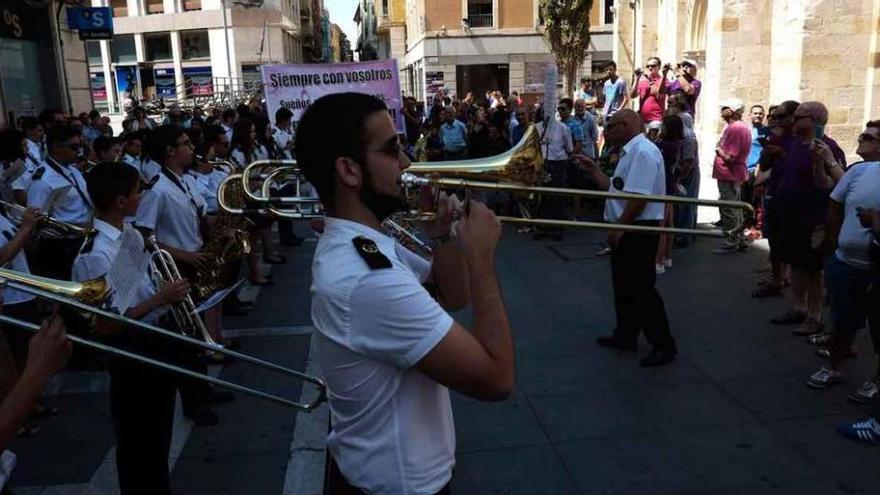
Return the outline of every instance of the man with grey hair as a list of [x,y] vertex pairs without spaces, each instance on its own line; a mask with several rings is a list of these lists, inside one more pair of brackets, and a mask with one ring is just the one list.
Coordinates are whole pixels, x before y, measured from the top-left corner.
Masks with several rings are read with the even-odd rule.
[[[747,180],[748,175],[746,162],[751,149],[751,130],[741,119],[745,104],[741,100],[733,98],[721,103],[721,117],[727,124],[723,131],[716,149],[716,155],[713,168],[713,176],[718,182],[720,199],[726,201],[740,201],[742,184]],[[725,236],[722,245],[714,251],[717,255],[746,250],[747,246],[742,227],[743,221],[742,210],[723,206],[720,210],[721,216],[721,226]]]

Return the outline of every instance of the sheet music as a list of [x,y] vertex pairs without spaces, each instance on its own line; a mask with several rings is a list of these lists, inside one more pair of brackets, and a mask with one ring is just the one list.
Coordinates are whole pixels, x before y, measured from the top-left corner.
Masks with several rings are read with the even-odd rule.
[[55,207],[60,200],[73,186],[71,185],[66,185],[53,190],[42,209],[42,211],[50,215],[51,215]]
[[145,250],[142,236],[134,228],[125,228],[122,233],[120,247],[116,257],[106,277],[109,287],[114,291],[113,306],[123,315],[132,305],[138,287],[144,283],[143,277],[147,276],[149,263],[151,258],[151,252]]
[[242,285],[245,279],[242,278],[231,286],[227,288],[217,291],[196,307],[196,312],[200,313],[212,308],[222,301],[230,292]]

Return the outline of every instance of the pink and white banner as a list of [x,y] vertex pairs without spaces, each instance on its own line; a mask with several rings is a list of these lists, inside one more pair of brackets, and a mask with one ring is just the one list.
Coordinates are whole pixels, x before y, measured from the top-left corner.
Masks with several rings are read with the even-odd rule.
[[293,112],[292,126],[295,128],[303,113],[314,101],[325,95],[346,92],[358,92],[372,95],[384,101],[391,113],[399,132],[405,132],[403,117],[399,77],[396,59],[387,60],[333,64],[304,64],[262,65],[261,69],[265,98],[269,115],[273,120],[276,111],[284,106]]

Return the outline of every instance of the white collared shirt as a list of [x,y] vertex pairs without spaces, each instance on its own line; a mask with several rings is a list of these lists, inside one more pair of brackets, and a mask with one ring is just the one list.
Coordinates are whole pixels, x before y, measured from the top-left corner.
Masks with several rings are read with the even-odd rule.
[[[88,224],[92,218],[92,205],[88,193],[85,179],[76,167],[60,165],[48,158],[45,164],[38,168],[32,175],[32,180],[27,192],[27,206],[39,208],[44,212],[59,220],[81,225]],[[54,190],[69,186],[69,188],[55,204],[51,211],[47,211],[47,204]]]
[[[609,185],[609,192],[621,192],[650,195],[666,195],[665,171],[663,158],[658,148],[641,133],[633,138],[622,148],[619,161]],[[624,211],[627,200],[617,199],[607,199],[605,203],[604,217],[606,221],[616,223]],[[664,218],[665,204],[658,202],[647,202],[644,209],[635,220],[657,221]],[[618,188],[615,184],[623,186]]]
[[225,124],[226,123],[221,123],[220,125],[224,130],[226,134],[228,141],[230,142],[232,141],[233,133],[233,129],[232,127]]
[[170,170],[166,172],[175,176],[178,180],[180,187],[168,177],[165,172],[159,174],[156,183],[143,194],[134,225],[152,230],[158,242],[189,252],[198,252],[203,244],[199,221],[206,207],[204,199],[196,189],[193,178],[187,174],[183,177],[176,176]]
[[[10,305],[28,301],[34,299],[34,295],[9,288],[2,289],[2,301],[4,305]],[[4,247],[9,242],[14,238],[18,230],[16,226],[7,219],[4,215],[0,215],[0,248]],[[9,264],[9,268],[18,272],[29,274],[30,272],[28,263],[24,252],[21,249],[12,259]]]
[[292,147],[292,143],[294,140],[294,133],[288,130],[282,129],[276,126],[272,126],[272,136],[279,150],[282,154],[284,159],[293,159],[292,148],[288,148],[288,145]]
[[26,139],[27,155],[34,161],[38,163],[42,162],[46,157],[45,147],[43,141],[38,142],[32,141],[30,138]]
[[225,171],[214,169],[209,173],[205,174],[195,171],[191,171],[190,174],[194,179],[197,190],[203,197],[206,203],[207,214],[214,214],[218,213],[219,209],[217,194],[220,183],[229,175]]
[[[312,266],[311,313],[316,331],[318,364],[328,385],[332,427],[326,442],[346,479],[353,485],[373,494],[425,494],[438,492],[449,480],[454,463],[455,441],[454,424],[448,389],[429,378],[414,367],[452,328],[453,320],[428,293],[422,284],[430,275],[430,264],[387,236],[362,224],[326,216],[324,233],[319,237]],[[371,269],[352,241],[360,236],[370,239],[391,264],[391,268]]]
[[[80,282],[95,279],[107,275],[112,267],[122,243],[122,236],[123,232],[106,222],[95,218],[94,223],[95,231],[84,243],[74,262],[72,270],[73,280]],[[144,271],[139,284],[134,290],[134,296],[132,300],[132,307],[137,305],[156,294],[157,289],[149,273]],[[150,323],[154,323],[168,310],[167,306],[154,310],[140,320]],[[132,225],[124,224],[123,230],[133,229]],[[144,240],[138,233],[137,238]],[[113,307],[112,298],[109,305]]]
[[541,147],[547,160],[558,161],[568,160],[570,154],[573,150],[573,143],[570,130],[565,124],[554,119],[545,134],[544,129],[544,123],[538,123],[537,128],[539,133],[542,137]]
[[45,161],[36,158],[29,152],[24,161],[25,170],[16,178],[10,183],[10,188],[14,191],[27,191],[30,187],[32,180],[32,173],[41,166],[45,166]]

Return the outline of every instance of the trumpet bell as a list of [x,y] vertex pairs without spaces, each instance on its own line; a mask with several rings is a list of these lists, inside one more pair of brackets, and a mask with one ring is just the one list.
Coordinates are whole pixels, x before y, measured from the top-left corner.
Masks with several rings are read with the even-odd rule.
[[436,162],[414,162],[407,168],[407,172],[420,175],[435,174],[441,176],[450,176],[480,180],[508,181],[525,185],[538,185],[543,183],[545,178],[544,161],[541,151],[541,137],[540,133],[535,125],[530,125],[519,142],[512,148],[505,153],[485,158]]

